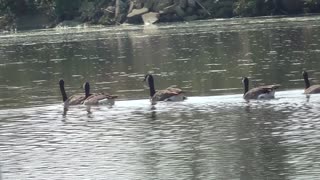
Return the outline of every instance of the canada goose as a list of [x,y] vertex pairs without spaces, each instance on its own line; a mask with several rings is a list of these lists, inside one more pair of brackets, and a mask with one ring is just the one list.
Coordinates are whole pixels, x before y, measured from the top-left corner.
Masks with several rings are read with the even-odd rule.
[[147,74],[144,79],[148,84],[150,92],[150,96],[152,105],[156,104],[157,101],[182,101],[186,99],[185,95],[184,97],[184,92],[180,89],[179,88],[169,87],[163,90],[161,90],[155,91],[154,82],[153,76],[151,74]]
[[98,93],[90,94],[90,86],[88,82],[87,81],[84,85],[85,93],[85,97],[86,97],[83,103],[85,105],[104,105],[102,104],[109,105],[114,105],[115,101],[115,97],[116,99],[118,96],[106,94],[104,93]]
[[68,107],[70,105],[78,105],[83,103],[83,102],[86,98],[86,96],[82,93],[83,94],[79,94],[73,95],[68,98],[66,93],[65,91],[64,84],[64,80],[61,79],[59,82],[60,89],[62,97],[64,104],[65,107]]
[[305,89],[304,93],[307,94],[315,94],[320,93],[320,85],[314,85],[310,86],[310,83],[308,77],[308,73],[305,71],[304,70],[302,74],[304,79],[305,85]]
[[270,99],[274,98],[275,90],[276,89],[281,86],[279,85],[269,85],[256,87],[254,88],[249,90],[249,79],[246,77],[245,76],[242,80],[242,82],[244,86],[244,93],[243,98],[247,100],[250,99]]

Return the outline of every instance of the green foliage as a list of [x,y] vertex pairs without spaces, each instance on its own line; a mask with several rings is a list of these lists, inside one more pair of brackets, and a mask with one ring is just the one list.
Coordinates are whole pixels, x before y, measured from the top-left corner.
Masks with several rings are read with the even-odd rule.
[[309,13],[319,13],[320,11],[320,0],[305,0],[305,11]]
[[35,5],[38,12],[43,13],[44,13],[51,16],[55,16],[55,0],[35,0]]
[[274,5],[272,0],[237,0],[234,4],[234,13],[239,16],[257,16],[270,15],[272,14],[274,9]]
[[81,6],[79,10],[80,14],[80,19],[83,21],[88,22],[94,24],[101,24],[108,25],[115,24],[114,15],[114,13],[110,12],[109,13],[106,9],[110,6],[114,6],[114,0],[83,0]]
[[207,0],[202,2],[204,6],[210,13],[212,18],[223,18],[232,17],[233,15],[233,6],[234,0],[214,0],[216,1],[211,0]]
[[[57,22],[65,20],[70,20],[74,19],[95,24],[106,24],[104,25],[114,24],[117,22],[121,22],[125,19],[128,8],[129,0],[120,0],[120,15],[116,21],[114,12],[115,8],[115,0],[0,0],[0,16],[11,17],[8,19],[13,19],[16,17],[33,14],[44,15],[53,19]],[[308,13],[320,13],[320,0],[243,0],[198,0],[206,9],[200,9],[196,12],[191,9],[189,15],[192,16],[192,13],[197,13],[198,17],[203,18],[224,18],[238,16],[260,16],[278,14],[299,14],[303,10]],[[149,2],[159,0],[146,0]]]
[[31,14],[43,12],[52,12],[54,8],[54,0],[0,0],[0,15],[1,15],[22,16],[26,14]]
[[78,11],[81,5],[81,0],[55,0],[55,10],[56,14],[60,21],[61,20],[68,20],[72,19],[77,16],[79,15],[79,13]]
[[95,4],[94,2],[90,2],[87,0],[85,0],[82,4],[79,10],[81,14],[81,20],[84,21],[89,21],[94,17],[95,11],[96,7],[95,9]]
[[18,15],[22,14],[26,11],[27,7],[26,6],[26,2],[23,0],[1,0],[0,3],[1,14],[4,14],[8,13],[13,14],[18,14]]

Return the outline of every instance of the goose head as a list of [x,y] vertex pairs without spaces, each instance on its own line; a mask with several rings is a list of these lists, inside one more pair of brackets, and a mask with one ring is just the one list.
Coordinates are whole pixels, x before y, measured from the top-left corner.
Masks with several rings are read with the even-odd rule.
[[64,80],[62,79],[60,79],[59,82],[60,89],[63,100],[64,103],[67,99],[68,99],[65,91],[64,84]]
[[85,91],[85,94],[86,98],[90,96],[90,87],[89,82],[85,82],[82,87]]
[[305,89],[309,88],[310,86],[309,78],[308,77],[308,73],[305,71],[303,71],[302,74],[305,84]]
[[64,87],[64,80],[62,79],[60,79],[59,82],[60,87]]
[[303,71],[302,74],[304,79],[308,79],[308,73],[305,71]]
[[244,94],[246,94],[249,90],[249,79],[247,77],[243,77],[242,80],[242,82],[244,86]]
[[144,82],[147,82],[150,90],[150,97],[153,97],[154,93],[155,95],[154,81],[153,76],[150,74],[146,74],[144,78]]
[[150,85],[154,83],[153,76],[150,74],[146,74],[143,81],[148,83],[149,88],[150,86]]

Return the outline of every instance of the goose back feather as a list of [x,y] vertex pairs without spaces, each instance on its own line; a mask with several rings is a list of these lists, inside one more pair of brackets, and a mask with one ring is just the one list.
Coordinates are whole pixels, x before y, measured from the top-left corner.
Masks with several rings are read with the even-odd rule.
[[320,85],[313,85],[309,87],[310,88],[305,89],[304,93],[307,94],[316,94],[320,93]]
[[90,94],[90,86],[88,82],[86,82],[85,85],[85,93],[87,97],[84,101],[83,104],[86,105],[114,105],[115,101],[115,100],[118,96],[102,93],[98,93]]
[[169,88],[162,90],[156,91],[156,92],[151,99],[153,101],[181,101],[185,99],[184,93],[181,89],[177,88],[169,87]]
[[244,77],[243,79],[244,89],[245,89],[244,93],[243,98],[248,100],[249,99],[270,99],[274,98],[275,92],[275,90],[279,88],[281,86],[277,84],[275,85],[268,85],[256,87],[249,90],[249,81],[247,77]]
[[173,87],[169,87],[163,90],[160,90],[156,91],[154,85],[154,80],[152,75],[150,74],[146,74],[144,80],[148,83],[150,94],[150,99],[152,104],[156,104],[157,101],[182,101],[186,99],[186,98],[184,95],[184,91],[183,91],[179,88]]
[[59,82],[60,90],[62,96],[63,102],[65,106],[73,105],[77,105],[82,104],[85,99],[86,99],[86,96],[83,94],[77,94],[73,95],[68,98],[66,93],[65,90],[64,85],[64,81],[62,78]]
[[84,105],[114,105],[115,101],[115,100],[117,97],[117,96],[101,93],[94,93],[96,94],[92,94],[84,101]]
[[305,88],[304,93],[307,94],[316,94],[320,93],[320,85],[310,85],[310,82],[308,77],[308,73],[305,71],[302,72],[302,73],[305,84]]

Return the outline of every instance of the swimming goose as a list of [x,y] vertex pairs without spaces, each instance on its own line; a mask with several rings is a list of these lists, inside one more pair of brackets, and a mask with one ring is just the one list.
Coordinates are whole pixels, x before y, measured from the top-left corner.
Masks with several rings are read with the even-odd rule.
[[70,105],[78,105],[83,103],[83,102],[86,98],[86,96],[82,93],[83,94],[79,94],[73,95],[68,98],[66,93],[65,91],[64,84],[64,80],[61,79],[59,82],[60,89],[62,97],[64,104],[65,107],[68,107]]
[[150,92],[150,98],[152,105],[156,104],[157,101],[182,101],[186,99],[185,95],[184,97],[184,93],[181,89],[173,87],[169,87],[163,90],[160,90],[156,91],[154,85],[154,80],[152,75],[151,74],[147,74],[144,79],[148,84]]
[[90,86],[88,82],[87,81],[84,85],[85,92],[85,96],[86,98],[83,103],[85,105],[114,105],[115,101],[115,97],[116,99],[118,96],[106,94],[104,93],[98,93],[90,94]]
[[305,85],[305,89],[304,93],[307,94],[315,94],[320,93],[320,85],[314,85],[310,86],[310,83],[308,77],[308,73],[305,71],[304,70],[302,74],[304,79]]
[[242,80],[242,82],[244,86],[244,93],[243,98],[247,100],[250,99],[270,99],[274,98],[275,90],[276,89],[280,87],[280,85],[269,85],[256,87],[250,90],[249,89],[249,79],[246,77],[245,76]]

